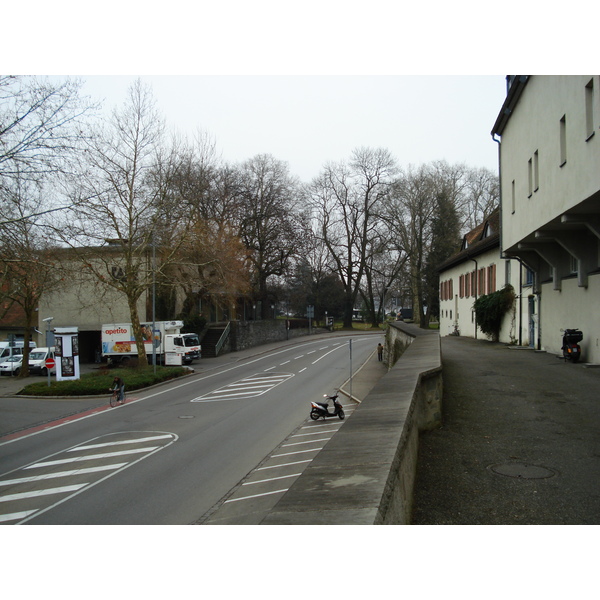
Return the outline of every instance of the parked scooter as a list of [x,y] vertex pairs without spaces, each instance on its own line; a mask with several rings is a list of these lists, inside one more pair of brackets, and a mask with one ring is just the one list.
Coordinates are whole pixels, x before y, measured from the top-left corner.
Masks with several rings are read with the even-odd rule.
[[[324,402],[311,402],[311,410],[310,415],[311,419],[316,420],[322,418],[338,416],[340,420],[344,420],[345,416],[341,403],[337,400],[338,396],[337,392],[332,396],[324,395],[328,400]],[[329,400],[333,400],[334,408],[333,412],[329,411]]]
[[578,343],[583,339],[583,333],[578,329],[568,329],[562,330],[563,334],[563,341],[562,350],[564,359],[572,362],[576,362],[580,359],[581,353],[581,349]]

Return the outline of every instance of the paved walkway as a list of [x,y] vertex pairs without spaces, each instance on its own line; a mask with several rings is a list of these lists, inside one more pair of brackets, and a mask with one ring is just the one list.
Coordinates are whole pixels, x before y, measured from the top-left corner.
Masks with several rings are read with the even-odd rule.
[[565,362],[554,355],[461,337],[443,337],[442,344],[444,391],[442,428],[421,435],[413,519],[413,524],[600,524],[600,369]]

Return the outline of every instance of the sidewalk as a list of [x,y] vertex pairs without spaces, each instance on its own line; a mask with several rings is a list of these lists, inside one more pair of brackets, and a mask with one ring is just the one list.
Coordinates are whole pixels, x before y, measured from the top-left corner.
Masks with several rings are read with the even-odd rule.
[[587,368],[582,364],[565,363],[554,355],[525,349],[517,349],[485,341],[451,336],[441,338],[444,388],[442,429],[421,434],[413,512],[413,524],[600,524],[600,369]]

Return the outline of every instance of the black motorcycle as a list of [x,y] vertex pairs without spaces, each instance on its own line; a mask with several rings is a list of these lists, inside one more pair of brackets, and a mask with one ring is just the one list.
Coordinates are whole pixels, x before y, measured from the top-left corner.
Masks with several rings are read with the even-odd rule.
[[564,359],[575,363],[580,359],[581,353],[581,349],[578,342],[580,342],[583,338],[583,333],[578,329],[566,329],[561,331],[563,332],[562,349]]
[[[311,410],[310,415],[311,419],[316,420],[320,418],[333,417],[337,416],[341,420],[345,419],[345,415],[341,404],[337,399],[338,395],[337,392],[334,396],[323,395],[328,400],[324,402],[311,402]],[[333,412],[329,411],[329,400],[333,400]]]

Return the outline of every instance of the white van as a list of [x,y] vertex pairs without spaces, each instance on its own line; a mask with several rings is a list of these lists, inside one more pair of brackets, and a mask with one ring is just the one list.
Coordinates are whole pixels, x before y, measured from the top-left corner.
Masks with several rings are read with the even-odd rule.
[[[54,358],[55,347],[40,347],[30,351],[29,360],[29,368],[30,374],[40,373],[46,376],[48,372],[45,366],[45,362],[47,358]],[[51,374],[56,374],[56,367],[53,367],[50,371]]]
[[[22,355],[23,353],[24,344],[23,340],[13,341],[12,346],[9,341],[0,341],[0,362],[4,361],[8,358],[15,355]],[[36,346],[36,342],[29,341],[30,353]]]

